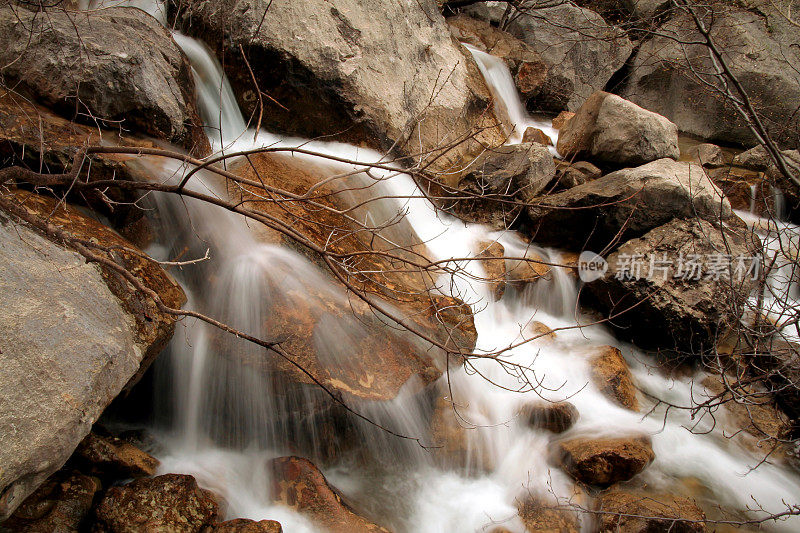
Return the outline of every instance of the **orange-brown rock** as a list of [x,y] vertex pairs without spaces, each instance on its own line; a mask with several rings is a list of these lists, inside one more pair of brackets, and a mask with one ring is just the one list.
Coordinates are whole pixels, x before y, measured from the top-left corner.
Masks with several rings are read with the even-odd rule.
[[553,145],[552,139],[540,129],[532,127],[528,127],[523,134],[522,143],[535,142],[541,144],[545,146],[549,146]]
[[273,520],[263,520],[257,521],[246,519],[236,519],[213,525],[203,533],[282,533],[283,531],[281,524]]
[[613,437],[593,439],[585,438],[577,438],[555,443],[554,458],[566,472],[579,481],[589,484],[604,486],[630,479],[644,469],[655,458],[649,438],[638,436],[629,437]]
[[76,464],[80,465],[82,470],[101,477],[109,477],[113,479],[121,479],[154,476],[160,463],[157,459],[124,440],[111,436],[102,436],[92,432],[83,439],[73,454],[71,460]]
[[519,515],[523,522],[528,533],[577,533],[581,530],[577,511],[568,508],[563,509],[549,502],[544,498],[532,496],[523,500],[518,507]]
[[464,420],[465,414],[463,410],[459,410],[457,415],[451,403],[440,394],[434,402],[431,426],[432,451],[438,462],[446,467],[462,469],[477,472],[491,472],[495,466],[490,453],[484,453],[483,448],[470,441],[480,438],[480,434],[474,427],[470,427],[468,420]]
[[211,492],[199,487],[196,481],[192,476],[177,474],[167,474],[153,478],[145,478],[136,480],[126,485],[110,488],[95,509],[96,523],[93,530],[114,533],[132,533],[144,531],[199,532],[216,522],[219,512],[219,507]]
[[635,411],[639,408],[634,381],[627,364],[619,349],[611,346],[603,346],[595,350],[589,360],[591,376],[594,383],[603,394],[614,400],[621,405]]
[[598,531],[604,533],[636,533],[662,531],[668,531],[678,533],[700,533],[706,531],[705,514],[691,499],[669,494],[658,494],[636,493],[613,489],[600,495],[595,502],[595,509],[598,513]]
[[559,130],[565,127],[569,120],[575,116],[575,112],[566,111],[562,111],[552,120],[552,124],[553,128]]
[[531,321],[525,329],[526,338],[536,338],[537,341],[542,341],[549,342],[555,340],[557,336],[556,332],[545,324],[539,321]]
[[386,529],[371,522],[359,515],[343,500],[341,496],[327,481],[323,474],[309,460],[298,457],[290,456],[270,460],[269,467],[272,477],[272,495],[273,499],[307,516],[319,526],[332,533],[371,532],[387,533]]
[[504,247],[498,242],[483,241],[478,244],[477,257],[482,259],[480,262],[485,272],[486,278],[495,301],[500,300],[505,292],[506,282],[506,263],[504,258],[505,252]]
[[521,259],[507,259],[507,276],[509,280],[515,284],[518,288],[522,288],[526,283],[534,283],[550,274],[550,266],[544,258],[532,251],[528,250]]
[[83,528],[92,506],[95,496],[101,488],[100,482],[97,478],[70,471],[61,470],[49,478],[17,508],[12,517],[0,524],[0,531],[22,531],[30,533],[45,533],[79,531]]
[[520,417],[528,423],[532,428],[544,429],[554,433],[561,433],[571,428],[579,418],[579,414],[575,406],[568,402],[553,402],[539,401],[535,403],[526,405],[520,410]]
[[[428,292],[435,284],[433,277],[402,261],[414,261],[427,252],[422,245],[411,246],[406,250],[398,250],[391,242],[414,242],[418,240],[410,226],[402,221],[374,234],[357,227],[353,221],[336,211],[366,199],[359,187],[371,185],[366,194],[375,195],[376,184],[364,175],[352,176],[321,184],[322,180],[343,170],[339,167],[271,154],[250,157],[251,164],[232,165],[231,170],[247,179],[284,190],[287,195],[304,195],[314,186],[314,204],[296,201],[270,202],[252,193],[257,192],[251,185],[244,191],[231,185],[229,193],[255,212],[273,216],[307,237],[308,242],[340,254],[354,254],[349,271],[339,270],[355,287],[377,297],[377,301],[424,335],[457,351],[472,351],[477,336],[470,308],[455,299]],[[413,334],[387,327],[363,301],[336,294],[327,288],[306,287],[285,292],[273,302],[270,312],[265,314],[266,327],[273,335],[286,339],[282,345],[318,381],[348,397],[381,400],[394,398],[401,387],[413,376],[419,376],[424,384],[437,379],[442,373],[434,358],[442,352],[431,350]],[[320,342],[336,347],[341,333],[325,326],[348,318],[353,324],[347,348],[337,360],[321,361],[316,348]],[[391,200],[369,203],[371,221],[379,225],[381,216],[396,217],[398,206]],[[274,358],[269,364],[290,376],[290,380],[307,384],[314,383],[309,376],[281,358]],[[320,258],[312,251],[274,230],[261,230],[265,240],[284,243],[319,262]],[[366,210],[348,213],[355,219],[366,220]],[[398,257],[390,258],[380,252],[388,251]]]

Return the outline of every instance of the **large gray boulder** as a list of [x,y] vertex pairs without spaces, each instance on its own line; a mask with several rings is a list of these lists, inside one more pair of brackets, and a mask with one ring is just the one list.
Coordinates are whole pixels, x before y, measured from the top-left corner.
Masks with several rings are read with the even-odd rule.
[[77,15],[61,10],[48,11],[45,15],[15,8],[7,3],[0,7],[0,79],[8,86],[29,92],[35,99],[67,116],[106,127],[131,129],[184,146],[198,154],[205,154],[209,147],[195,103],[196,97],[190,66],[168,31],[149,15],[138,9],[126,8],[106,9],[91,15]]
[[[164,316],[122,279],[111,272],[102,270],[59,242],[52,242],[18,219],[0,209],[0,329],[0,466],[0,520],[8,516],[41,483],[64,464],[109,403],[127,386],[137,379],[170,338],[174,329],[174,317]],[[37,213],[49,218],[50,227],[65,228],[76,237],[107,246],[132,246],[95,221],[71,209],[58,208],[53,200],[22,192],[3,195],[4,209],[12,202],[26,213]],[[158,292],[167,305],[178,306],[184,301],[183,293],[161,269],[134,256],[119,254],[118,259],[137,275],[146,286]]]
[[[708,48],[699,44],[683,44],[703,41],[692,18],[684,12],[677,11],[674,17],[663,24],[652,38],[643,43],[632,62],[628,80],[620,94],[641,106],[665,116],[677,124],[680,130],[705,139],[752,145],[756,140],[744,121],[720,91],[723,87],[713,73],[717,72],[711,62]],[[797,103],[800,99],[800,51],[795,45],[800,39],[800,28],[790,23],[764,0],[748,0],[749,11],[720,3],[711,4],[697,10],[707,15],[705,21],[711,28],[711,35],[731,70],[748,94],[770,133],[786,147],[797,147],[800,140],[800,116],[797,112]],[[712,21],[709,9],[714,12]]]
[[[388,145],[397,142],[400,152],[416,153],[449,143],[475,128],[496,123],[489,109],[489,93],[469,53],[453,39],[435,1],[398,2],[390,0],[308,0],[273,2],[266,0],[178,0],[177,22],[185,32],[203,39],[225,58],[225,68],[245,114],[258,113],[258,97],[248,68],[241,59],[244,50],[260,89],[272,98],[266,99],[262,125],[269,130],[306,136],[337,135],[339,139]],[[498,128],[483,131],[482,138],[491,144],[502,144]],[[459,160],[460,148],[436,161],[439,168]],[[477,144],[465,143],[464,150]]]
[[677,127],[665,117],[646,110],[616,95],[599,91],[592,94],[560,131],[557,146],[559,153],[566,159],[575,159],[586,158],[596,162],[622,166],[639,165],[663,158],[678,159],[679,154]]
[[[625,63],[634,48],[625,33],[604,21],[602,17],[593,11],[566,2],[555,5],[548,3],[543,7],[534,6],[528,11],[515,18],[505,30],[528,44],[539,53],[548,67],[548,74],[541,90],[528,103],[528,109],[532,111],[546,110],[555,111],[566,109],[574,112],[593,92],[603,89],[611,78]],[[498,24],[508,4],[504,2],[482,2],[465,9],[472,16]]]
[[676,218],[689,218],[696,217],[713,222],[728,221],[735,218],[729,202],[709,178],[701,166],[667,159],[661,159],[636,168],[623,169],[559,193],[541,197],[527,211],[534,223],[533,237],[538,243],[574,249],[587,248],[596,251],[641,235]]
[[620,335],[647,349],[676,349],[683,353],[698,353],[716,343],[718,331],[723,333],[737,324],[744,311],[743,307],[754,285],[750,272],[753,247],[744,230],[716,225],[701,219],[675,219],[638,238],[627,242],[608,258],[609,267],[605,276],[588,284],[582,292],[585,301],[596,306],[605,313],[616,315],[611,322]]

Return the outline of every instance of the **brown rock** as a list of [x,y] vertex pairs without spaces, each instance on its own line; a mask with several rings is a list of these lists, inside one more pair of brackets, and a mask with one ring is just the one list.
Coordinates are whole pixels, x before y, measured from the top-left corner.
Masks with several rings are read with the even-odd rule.
[[24,531],[30,533],[46,533],[76,531],[81,530],[90,511],[95,495],[101,488],[100,481],[96,478],[73,472],[61,470],[47,480],[17,508],[12,517],[0,525],[0,531]]
[[553,341],[557,338],[556,332],[545,324],[539,321],[533,321],[524,329],[529,339],[535,337],[540,341]]
[[219,507],[211,492],[200,488],[192,476],[176,474],[168,474],[157,477],[140,479],[123,486],[110,488],[95,509],[96,521],[93,531],[113,533],[133,533],[145,531],[199,532],[216,521],[219,511]]
[[602,177],[602,171],[594,165],[588,162],[581,161],[573,164],[562,163],[561,167],[559,168],[558,179],[560,185],[565,188],[571,188]]
[[543,429],[556,433],[561,433],[571,428],[580,416],[575,406],[568,402],[548,402],[542,401],[536,403],[527,405],[522,408],[520,412],[521,418],[527,421],[532,428]]
[[668,531],[676,533],[700,533],[706,531],[705,514],[691,499],[668,494],[636,494],[621,490],[611,490],[601,495],[596,501],[595,508],[603,513],[598,514],[598,532],[639,533],[661,531]]
[[483,241],[478,243],[479,249],[476,257],[483,259],[480,263],[485,271],[486,278],[488,282],[495,301],[500,300],[505,292],[506,280],[506,263],[504,258],[505,252],[504,248],[500,243],[496,242]]
[[631,374],[625,359],[617,348],[610,346],[605,346],[597,349],[597,353],[590,358],[591,374],[594,383],[603,394],[614,400],[621,405],[635,411],[640,408],[636,394],[636,388]]
[[157,459],[127,442],[114,437],[104,437],[92,432],[84,438],[74,453],[72,459],[76,464],[80,464],[83,471],[88,471],[95,475],[111,477],[117,479],[147,477],[155,475],[159,463]]
[[528,127],[525,131],[522,139],[522,143],[535,142],[545,146],[549,146],[553,145],[552,139],[540,129],[532,127]]
[[565,111],[561,111],[552,121],[552,127],[558,130],[562,130],[575,115],[575,112]]
[[282,533],[283,531],[281,524],[273,520],[262,520],[257,522],[253,520],[245,519],[235,519],[229,521],[223,522],[215,525],[207,529],[204,533]]
[[654,458],[649,438],[640,436],[590,439],[578,438],[556,443],[555,458],[565,471],[581,482],[604,486],[630,479],[644,469]]
[[306,515],[320,526],[333,533],[370,532],[378,532],[389,533],[385,529],[356,514],[343,500],[336,490],[330,486],[322,473],[309,460],[298,457],[290,456],[271,460],[269,464],[272,474],[272,497],[276,502],[280,502]]
[[524,259],[511,259],[507,260],[508,267],[507,274],[508,279],[520,288],[527,283],[534,283],[546,276],[550,275],[551,268],[541,256],[530,250],[525,252]]
[[690,149],[688,154],[690,158],[699,163],[705,167],[716,167],[723,166],[729,163],[728,159],[720,146],[708,143],[700,143]]
[[438,462],[446,467],[478,472],[490,472],[495,468],[490,454],[484,454],[481,447],[473,445],[469,439],[480,438],[480,434],[459,416],[465,414],[460,410],[457,415],[451,403],[441,394],[435,399],[431,421],[431,434],[432,442],[435,447],[433,451]]
[[577,512],[570,509],[561,509],[548,504],[543,498],[535,497],[530,497],[521,502],[518,507],[519,515],[523,522],[528,533],[578,533],[580,530],[580,526]]

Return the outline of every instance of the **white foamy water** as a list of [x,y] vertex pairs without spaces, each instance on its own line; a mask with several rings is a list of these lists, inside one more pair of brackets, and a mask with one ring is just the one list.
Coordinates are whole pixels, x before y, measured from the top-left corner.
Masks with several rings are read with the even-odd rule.
[[[570,399],[581,415],[577,423],[564,437],[642,433],[651,436],[656,459],[638,478],[653,489],[682,493],[689,482],[711,493],[705,502],[741,512],[757,503],[770,512],[780,512],[800,497],[800,484],[789,468],[766,463],[750,471],[762,458],[727,438],[707,420],[692,420],[686,411],[673,411],[666,417],[661,407],[644,417],[652,403],[642,396],[642,413],[625,410],[601,394],[589,379],[590,348],[611,344],[621,349],[639,386],[648,393],[685,406],[702,394],[702,372],[679,379],[667,379],[656,370],[656,363],[630,345],[618,342],[605,326],[594,325],[576,309],[578,283],[560,268],[532,286],[508,289],[501,301],[492,301],[489,284],[474,280],[485,275],[480,262],[460,262],[464,272],[440,284],[473,307],[478,335],[476,353],[491,353],[508,348],[498,359],[473,359],[468,365],[450,369],[450,381],[441,380],[438,394],[456,405],[467,434],[467,462],[443,465],[433,459],[433,453],[409,442],[401,442],[369,424],[356,424],[360,452],[317,461],[331,481],[374,520],[395,530],[414,532],[488,531],[497,523],[513,531],[525,530],[516,515],[516,500],[530,493],[568,499],[574,494],[574,481],[547,461],[553,435],[530,427],[516,415],[521,406],[542,397],[552,400]],[[168,425],[157,429],[164,444],[161,471],[192,473],[202,484],[227,498],[229,518],[278,519],[287,531],[315,531],[313,524],[292,510],[270,503],[268,459],[291,452],[286,445],[300,434],[316,447],[323,441],[311,416],[316,398],[276,394],[283,384],[241,361],[257,361],[264,351],[240,340],[226,338],[198,321],[188,320],[179,326],[168,357],[160,359],[164,407],[173,414]],[[269,335],[263,329],[264,317],[274,303],[319,290],[336,299],[348,297],[300,254],[258,242],[244,218],[199,202],[159,198],[156,203],[163,230],[161,255],[171,257],[184,248],[195,258],[211,248],[213,260],[178,273],[190,297],[189,306],[220,318],[252,335]],[[423,241],[435,261],[475,256],[485,241],[500,241],[509,257],[532,253],[557,264],[560,252],[527,244],[517,235],[462,222],[434,209],[407,174],[375,169],[358,177],[368,194],[393,197],[369,205],[364,220],[375,225],[404,215],[405,223],[385,239]],[[377,152],[338,143],[312,142],[247,130],[217,62],[196,41],[176,34],[176,40],[190,56],[200,89],[201,106],[215,149],[239,150],[262,146],[298,147],[365,164],[383,160]],[[427,400],[416,395],[411,384],[394,401],[352,406],[394,430],[430,442]],[[555,142],[557,133],[527,117],[503,62],[474,49],[475,58],[519,138],[529,124],[544,130]],[[348,335],[356,335],[360,325],[345,318],[324,328],[346,345]],[[362,167],[295,153],[296,160],[314,162],[334,174]],[[557,331],[555,340],[531,340],[530,321],[538,321]],[[217,195],[215,178],[200,172],[191,187]],[[186,170],[178,165],[155,165],[163,179],[179,179]],[[323,356],[348,365],[346,354],[333,350]],[[794,521],[776,525],[792,531],[799,525]],[[693,434],[685,428],[693,426],[706,434]]]

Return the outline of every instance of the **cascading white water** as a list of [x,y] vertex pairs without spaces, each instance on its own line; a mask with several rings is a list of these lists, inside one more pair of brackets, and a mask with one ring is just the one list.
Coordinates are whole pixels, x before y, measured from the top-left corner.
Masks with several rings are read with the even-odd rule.
[[[615,340],[603,325],[577,327],[590,321],[576,313],[577,282],[555,267],[548,278],[521,290],[510,289],[500,301],[493,301],[488,284],[474,281],[484,273],[479,261],[461,264],[467,273],[441,284],[473,306],[478,337],[476,352],[492,352],[531,338],[529,323],[534,319],[558,331],[555,340],[530,342],[510,349],[501,359],[520,365],[528,379],[542,384],[537,392],[514,392],[524,383],[492,359],[471,362],[478,375],[462,367],[451,370],[452,401],[468,426],[468,465],[483,465],[483,469],[460,466],[439,467],[422,448],[414,447],[395,457],[397,468],[347,461],[323,466],[332,483],[395,530],[432,532],[479,531],[498,523],[512,531],[522,531],[514,499],[528,493],[570,498],[574,484],[561,470],[548,466],[549,433],[529,428],[517,415],[519,407],[540,395],[554,401],[569,398],[581,414],[570,435],[614,435],[633,432],[651,434],[656,460],[638,478],[655,490],[681,492],[682,482],[693,479],[712,495],[694,495],[708,503],[743,511],[754,499],[768,511],[783,511],[782,499],[800,496],[798,478],[780,466],[765,464],[748,471],[761,459],[725,436],[707,420],[698,421],[707,434],[691,434],[684,426],[699,424],[682,411],[665,415],[661,407],[646,417],[620,407],[601,394],[589,379],[587,347],[613,344],[622,350],[640,387],[646,392],[683,405],[702,392],[700,374],[679,380],[662,376],[645,354]],[[265,459],[285,452],[284,432],[314,431],[314,424],[290,427],[284,418],[293,416],[289,406],[274,401],[273,383],[240,362],[261,351],[239,340],[221,340],[215,331],[196,321],[186,321],[175,336],[166,373],[166,391],[177,404],[161,457],[163,471],[192,473],[204,485],[227,497],[229,518],[278,519],[287,531],[313,531],[313,525],[289,510],[269,503]],[[220,318],[249,333],[262,335],[263,316],[273,299],[283,297],[290,287],[301,293],[309,286],[342,295],[326,278],[297,253],[259,243],[242,218],[198,202],[156,198],[163,231],[162,257],[171,257],[187,246],[192,256],[202,256],[206,248],[212,249],[212,261],[184,269],[179,275],[191,296],[189,306]],[[377,170],[362,176],[368,194],[394,196],[371,206],[368,214],[376,225],[404,214],[409,229],[392,234],[388,239],[425,242],[433,260],[473,257],[485,241],[500,241],[508,255],[519,256],[531,251],[552,262],[558,262],[559,252],[528,245],[512,232],[496,233],[437,212],[406,174]],[[203,45],[176,33],[176,40],[187,52],[197,76],[203,114],[211,126],[215,149],[242,149],[269,145],[296,146],[361,162],[378,162],[382,157],[376,152],[336,143],[313,142],[248,131],[219,66]],[[526,116],[504,63],[481,51],[472,50],[499,104],[505,108],[518,140],[530,124],[555,137],[556,133]],[[427,437],[428,426],[417,399],[400,395],[396,401],[362,406],[365,414],[405,434]],[[367,424],[360,426],[360,437],[377,464],[381,449],[394,438]],[[297,156],[333,173],[355,168],[351,165],[322,162],[312,156]],[[163,178],[180,179],[186,168],[154,165]],[[199,173],[192,186],[215,194],[213,180]],[[329,326],[329,331],[351,331],[358,325],[341,323]],[[787,530],[797,529],[797,522],[787,522]]]
[[[555,146],[558,138],[558,132],[548,120],[534,119],[527,112],[518,95],[514,81],[503,59],[492,55],[468,44],[463,44],[473,56],[494,98],[496,113],[500,116],[504,115],[511,127],[508,140],[509,144],[516,144],[521,142],[528,127],[538,128],[547,135]],[[552,154],[558,155],[554,147],[550,147]]]

